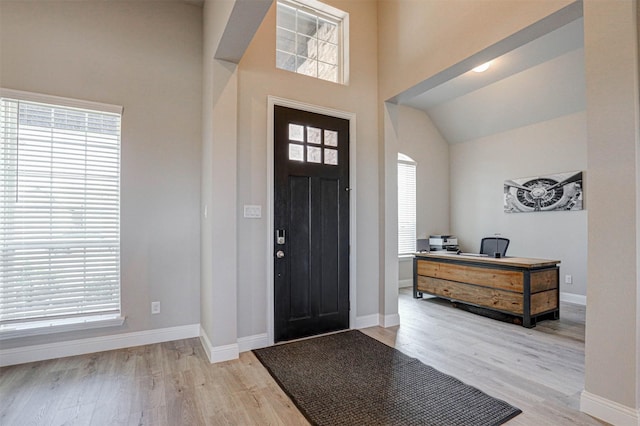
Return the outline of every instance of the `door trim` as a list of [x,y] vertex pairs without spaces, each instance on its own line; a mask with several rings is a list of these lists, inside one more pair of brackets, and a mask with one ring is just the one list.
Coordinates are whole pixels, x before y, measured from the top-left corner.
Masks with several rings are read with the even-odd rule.
[[269,95],[267,107],[267,215],[266,262],[267,292],[266,302],[268,345],[274,345],[274,295],[273,238],[275,230],[273,222],[274,214],[274,131],[274,109],[276,105],[348,120],[349,124],[349,182],[350,186],[349,209],[349,222],[350,226],[349,233],[350,246],[349,267],[349,298],[350,302],[349,323],[349,329],[355,328],[357,307],[356,298],[356,261],[357,257],[356,206],[356,114],[278,97]]

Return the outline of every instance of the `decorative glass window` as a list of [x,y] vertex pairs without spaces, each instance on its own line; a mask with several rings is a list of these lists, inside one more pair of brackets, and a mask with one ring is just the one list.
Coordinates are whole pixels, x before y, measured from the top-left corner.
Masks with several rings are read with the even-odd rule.
[[0,330],[4,334],[20,329],[48,328],[52,325],[95,322],[120,317],[120,157],[121,107],[5,90],[0,90]]
[[401,255],[413,254],[416,249],[416,162],[408,156],[400,153],[398,155],[398,177],[397,181],[398,185],[398,254]]
[[288,156],[289,160],[293,161],[322,164],[333,166],[338,165],[338,150],[336,149],[338,145],[338,132],[336,131],[289,123],[288,128],[289,149]]
[[290,71],[333,82],[346,84],[347,78],[348,26],[348,14],[342,11],[315,0],[279,0],[277,4],[276,68]]

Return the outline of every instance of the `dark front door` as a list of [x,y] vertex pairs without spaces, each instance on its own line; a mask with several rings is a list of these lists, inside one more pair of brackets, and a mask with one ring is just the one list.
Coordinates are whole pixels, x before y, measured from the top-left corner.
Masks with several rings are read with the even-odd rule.
[[349,120],[277,106],[274,111],[274,260],[274,320],[275,342],[349,328]]

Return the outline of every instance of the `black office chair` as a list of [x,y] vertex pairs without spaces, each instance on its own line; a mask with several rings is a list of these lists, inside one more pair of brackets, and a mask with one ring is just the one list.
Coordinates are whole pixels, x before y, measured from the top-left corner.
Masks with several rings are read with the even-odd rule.
[[485,254],[493,257],[496,252],[500,253],[500,257],[505,257],[507,249],[509,245],[510,240],[506,238],[498,237],[486,237],[481,240],[480,254]]

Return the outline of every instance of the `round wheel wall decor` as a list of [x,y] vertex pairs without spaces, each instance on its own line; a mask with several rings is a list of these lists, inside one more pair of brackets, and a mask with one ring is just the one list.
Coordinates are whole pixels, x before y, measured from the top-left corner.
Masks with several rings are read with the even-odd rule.
[[583,195],[581,171],[576,171],[543,176],[512,179],[504,181],[504,212],[511,213],[549,211],[561,211],[582,210],[582,199]]

